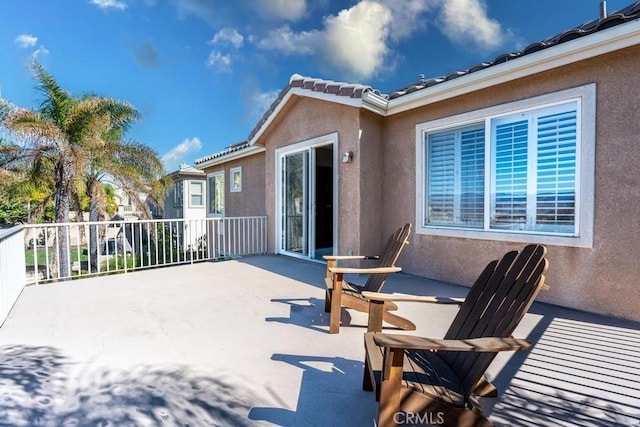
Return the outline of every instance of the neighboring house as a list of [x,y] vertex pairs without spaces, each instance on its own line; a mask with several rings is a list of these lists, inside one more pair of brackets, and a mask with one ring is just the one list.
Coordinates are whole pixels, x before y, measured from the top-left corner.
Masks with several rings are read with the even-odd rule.
[[[113,187],[118,208],[112,220],[118,219],[133,220],[144,218],[145,214],[139,209],[131,198],[124,191],[118,183],[114,182],[109,182],[107,183]],[[162,209],[149,197],[144,193],[139,193],[139,198],[147,207],[152,218],[162,218]]]
[[164,201],[163,219],[182,219],[186,221],[173,224],[172,228],[175,238],[179,238],[181,247],[197,247],[202,236],[206,231],[206,226],[203,221],[206,217],[206,177],[203,171],[187,165],[181,165],[180,169],[168,175],[173,181],[172,186],[166,194]]
[[206,218],[205,204],[206,200],[205,174],[203,171],[187,165],[181,165],[180,169],[168,175],[173,181],[172,186],[166,194],[164,202],[164,208],[163,219],[202,219]]
[[[639,320],[640,234],[640,73],[640,2],[523,49],[438,79],[423,80],[386,95],[367,86],[294,76],[251,133],[246,144],[195,162],[208,179],[207,215],[268,215],[268,246],[273,252],[307,258],[320,258],[325,252],[371,254],[380,249],[386,236],[405,222],[413,222],[415,231],[399,262],[405,272],[450,282],[470,284],[488,261],[532,241],[547,244],[551,266],[546,280],[551,287],[540,299],[564,306]],[[233,193],[226,181],[241,167],[241,191]]]

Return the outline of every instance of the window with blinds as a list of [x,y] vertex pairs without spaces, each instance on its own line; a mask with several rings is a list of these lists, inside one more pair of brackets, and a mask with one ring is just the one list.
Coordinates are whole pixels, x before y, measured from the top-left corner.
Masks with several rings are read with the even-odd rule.
[[[502,230],[576,235],[576,200],[578,129],[577,100],[565,103],[497,117],[488,117],[475,125],[450,129],[425,134],[425,226],[440,226],[469,229]],[[485,158],[491,167],[485,171]],[[485,203],[490,203],[486,210]]]
[[482,228],[484,211],[484,125],[441,132],[428,135],[428,205],[426,222],[430,224],[451,225],[461,225],[473,228]]

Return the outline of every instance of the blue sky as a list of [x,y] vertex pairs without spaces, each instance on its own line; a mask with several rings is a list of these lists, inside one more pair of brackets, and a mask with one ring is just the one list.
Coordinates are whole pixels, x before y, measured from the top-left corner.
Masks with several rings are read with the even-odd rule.
[[[39,102],[29,65],[34,57],[58,80],[62,87],[76,96],[91,92],[129,102],[141,111],[143,119],[130,130],[128,137],[153,146],[164,159],[167,171],[245,140],[265,110],[294,73],[312,77],[370,85],[386,93],[415,82],[420,74],[434,78],[520,48],[597,17],[600,0],[393,0],[364,1],[291,0],[0,0],[0,96],[20,106],[35,109]],[[632,0],[608,0],[607,8],[611,12],[630,4]]]

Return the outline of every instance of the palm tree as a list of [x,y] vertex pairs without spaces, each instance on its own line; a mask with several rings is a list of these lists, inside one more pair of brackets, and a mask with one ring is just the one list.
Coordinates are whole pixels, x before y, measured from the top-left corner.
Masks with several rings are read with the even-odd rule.
[[[138,143],[123,142],[122,137],[131,124],[139,118],[139,114],[129,103],[94,95],[74,97],[60,87],[53,77],[47,73],[41,65],[34,61],[33,69],[37,83],[37,90],[44,96],[40,107],[34,111],[14,107],[5,102],[0,105],[0,117],[5,128],[11,131],[22,144],[21,160],[27,160],[31,171],[48,170],[53,172],[53,189],[51,196],[55,202],[55,222],[60,223],[69,222],[70,200],[79,201],[79,196],[85,190],[90,199],[90,205],[95,206],[95,220],[102,200],[101,187],[96,185],[104,174],[117,175],[119,179],[131,179],[125,184],[141,192],[149,190],[149,183],[144,179],[156,179],[162,175],[162,167],[153,150]],[[65,227],[60,227],[57,238],[60,270],[59,277],[68,277],[70,272],[68,234]],[[97,254],[97,238],[93,243]]]
[[[85,176],[85,183],[86,193],[89,198],[89,221],[97,221],[104,218],[107,213],[108,192],[104,182],[114,182],[135,206],[137,211],[147,218],[152,217],[147,202],[151,202],[160,205],[165,189],[164,181],[160,178],[164,172],[163,166],[155,150],[143,144],[133,141],[121,141],[118,131],[107,137],[105,144],[94,150],[89,169]],[[91,271],[96,273],[97,269],[98,240],[97,227],[93,224],[90,228],[90,249]]]

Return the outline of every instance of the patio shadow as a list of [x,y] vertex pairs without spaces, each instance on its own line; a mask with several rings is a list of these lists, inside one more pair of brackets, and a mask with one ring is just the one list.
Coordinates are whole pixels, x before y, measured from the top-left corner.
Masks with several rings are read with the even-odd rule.
[[613,319],[539,303],[533,305],[530,313],[542,317],[527,338],[535,344],[529,352],[517,352],[494,381],[501,392],[491,411],[490,419],[499,426],[563,425],[570,426],[594,426],[615,425],[640,426],[640,325],[634,322]]
[[248,392],[217,378],[199,375],[184,367],[165,369],[144,366],[128,371],[99,370],[82,373],[73,379],[66,373],[73,364],[56,349],[47,347],[5,346],[1,349],[0,364],[0,384],[2,391],[0,398],[0,425],[7,426],[121,426],[167,425],[194,426],[221,425],[248,426],[253,424],[247,419],[251,398]]
[[246,256],[236,259],[236,261],[247,264],[284,277],[288,280],[293,280],[323,289],[325,288],[324,280],[326,273],[326,265],[321,263],[306,260],[298,259],[282,255],[258,256]]
[[0,347],[0,425],[4,426],[33,425],[47,418],[48,414],[52,411],[55,399],[64,388],[67,378],[65,373],[68,360],[55,348],[43,346],[8,345]]
[[[308,298],[299,298],[271,299],[272,302],[287,304],[290,306],[290,314],[288,318],[284,317],[269,317],[264,320],[268,322],[276,322],[295,325],[321,332],[327,334],[329,325],[329,313],[324,313],[324,300],[312,297]],[[351,316],[347,310],[343,308],[341,311],[341,324],[344,326],[351,326]]]
[[[359,426],[373,425],[372,414],[376,413],[376,403],[372,394],[361,390],[361,383],[363,371],[363,362],[339,357],[329,357],[287,354],[277,354],[272,355],[272,360],[286,363],[303,370],[296,410],[271,407],[252,408],[248,415],[251,420],[267,421],[282,427],[291,427],[303,425],[314,426]],[[279,396],[274,396],[275,401],[280,401]]]

